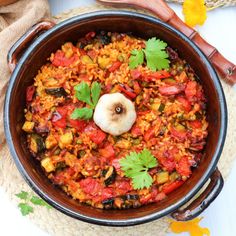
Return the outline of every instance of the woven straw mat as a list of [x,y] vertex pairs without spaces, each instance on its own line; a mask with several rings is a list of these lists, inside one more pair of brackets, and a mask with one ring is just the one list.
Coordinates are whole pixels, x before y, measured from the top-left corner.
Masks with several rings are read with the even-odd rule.
[[[121,228],[115,228],[93,225],[69,217],[54,209],[49,210],[43,207],[35,207],[34,213],[29,215],[30,220],[32,221],[42,229],[51,235],[64,236],[84,235],[88,236],[93,235],[99,236],[114,235],[121,236],[125,235],[127,236],[152,235],[155,231],[155,235],[160,236],[164,236],[168,230],[169,223],[168,222],[168,216],[147,224],[136,226]],[[228,132],[223,152],[220,160],[218,166],[225,179],[228,175],[234,159],[234,151],[233,149],[236,145],[236,141],[233,136],[236,132],[236,116],[235,118],[236,110],[236,94],[230,86],[222,82],[226,96],[229,113],[229,121]],[[2,162],[0,162],[0,182],[6,192],[14,203],[16,205],[18,200],[14,195],[22,190],[32,192],[32,191],[22,178],[12,160],[8,149],[5,144],[4,147],[1,151],[1,156],[4,157]],[[58,22],[59,22],[76,15],[80,14],[109,8],[96,4],[90,7],[74,9],[53,18]]]

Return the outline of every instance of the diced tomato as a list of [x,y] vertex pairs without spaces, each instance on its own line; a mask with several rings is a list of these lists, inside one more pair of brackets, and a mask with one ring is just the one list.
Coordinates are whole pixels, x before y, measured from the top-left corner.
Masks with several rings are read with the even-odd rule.
[[131,183],[130,185],[130,181],[124,180],[118,180],[114,183],[115,185],[115,187],[117,191],[117,194],[122,195],[126,194],[127,192],[132,190],[133,189]]
[[101,144],[104,140],[106,138],[106,134],[92,123],[91,123],[87,126],[86,127],[84,131],[89,134],[88,135],[93,142],[97,144]]
[[132,70],[131,73],[132,78],[135,79],[135,80],[140,78],[142,74],[141,73],[139,70],[135,69],[136,70]]
[[197,129],[202,127],[202,125],[201,121],[197,120],[193,120],[195,121],[189,121],[190,125],[192,128],[196,128]]
[[57,67],[60,66],[67,67],[73,63],[77,60],[78,60],[78,55],[76,54],[69,58],[66,57],[64,52],[60,50],[58,50],[55,54],[53,60],[52,59],[52,64]]
[[97,180],[90,177],[83,179],[79,182],[80,186],[85,193],[92,195],[97,195],[102,188],[102,187]]
[[26,100],[27,102],[31,102],[33,99],[33,97],[35,93],[36,88],[32,85],[33,86],[28,86],[26,90]]
[[167,96],[171,95],[175,95],[180,93],[184,91],[185,87],[185,85],[181,84],[178,84],[176,85],[158,87],[160,88],[158,89],[161,94],[163,95],[167,95]]
[[139,81],[133,81],[133,87],[135,94],[139,94],[141,92],[141,88],[138,82]]
[[166,194],[164,192],[160,192],[156,195],[155,200],[156,201],[160,201],[166,198]]
[[104,148],[99,150],[99,154],[104,157],[107,158],[113,158],[115,155],[115,151],[113,147],[113,145],[109,144]]
[[181,140],[185,140],[187,136],[187,132],[185,131],[180,131],[176,130],[173,126],[170,130],[171,134],[172,135],[177,138]]
[[115,72],[118,68],[119,70],[120,65],[121,67],[122,62],[118,61],[114,62],[112,66],[108,69],[110,72]]
[[120,84],[119,83],[119,88],[121,92],[122,92],[126,95],[128,95],[126,96],[132,99],[136,98],[136,96],[137,96],[134,92],[128,85]]
[[177,96],[177,101],[179,101],[182,105],[186,112],[189,112],[190,111],[192,107],[191,108],[191,104],[188,100],[181,96],[179,96],[178,98]]
[[162,157],[158,157],[158,160],[163,167],[168,171],[170,172],[174,170],[176,165],[175,164],[175,160],[172,158],[161,156]]
[[187,98],[189,99],[196,95],[197,91],[197,82],[195,81],[189,81],[187,84],[186,88],[185,89],[185,93]]
[[87,122],[83,120],[75,120],[68,118],[70,119],[68,119],[71,126],[72,127],[78,130],[79,131],[83,131],[87,124]]
[[112,162],[113,167],[114,166],[117,171],[119,171],[121,168],[119,161],[120,161],[120,158],[116,158],[118,159],[113,159]]
[[96,33],[92,31],[90,32],[85,35],[85,39],[88,40],[90,40],[95,37]]
[[55,110],[57,111],[53,113],[52,120],[52,124],[57,127],[62,128],[66,128],[66,116],[68,111],[66,107],[59,107]]
[[95,50],[89,50],[87,53],[88,56],[92,59],[94,59],[95,58],[97,54]]
[[136,137],[142,135],[142,131],[141,130],[138,126],[134,125],[131,130],[131,132],[132,136]]
[[184,182],[185,181],[179,180],[176,181],[169,184],[164,185],[162,189],[162,191],[164,194],[168,194],[170,193],[181,186]]
[[190,169],[191,164],[188,158],[188,156],[183,156],[179,161],[177,165],[176,164],[176,169],[179,174],[183,176],[189,177],[190,176],[192,172],[191,171],[191,167]]
[[111,188],[105,187],[102,191],[102,196],[101,194],[102,200],[101,198],[102,201],[106,199],[112,198],[114,196],[113,189]]
[[148,141],[155,136],[155,129],[152,127],[151,127],[145,132],[144,136],[144,140],[147,142]]

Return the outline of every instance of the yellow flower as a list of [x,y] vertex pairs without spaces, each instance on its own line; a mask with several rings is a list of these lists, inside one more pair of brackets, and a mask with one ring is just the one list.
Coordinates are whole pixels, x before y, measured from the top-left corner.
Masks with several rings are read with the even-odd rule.
[[204,0],[185,0],[183,4],[183,13],[185,18],[185,22],[190,26],[203,25],[207,17],[206,10],[207,12],[207,9],[204,3]]

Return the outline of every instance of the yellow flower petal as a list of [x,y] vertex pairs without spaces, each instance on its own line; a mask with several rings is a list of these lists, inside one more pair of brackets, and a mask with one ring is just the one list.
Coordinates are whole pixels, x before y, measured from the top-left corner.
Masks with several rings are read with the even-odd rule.
[[203,25],[207,17],[207,13],[206,15],[207,9],[204,3],[204,0],[185,0],[183,4],[183,13],[185,18],[185,22],[190,26]]
[[202,228],[199,224],[202,219],[203,218],[196,218],[190,221],[185,222],[171,221],[170,226],[171,232],[180,234],[179,233],[187,232],[191,235],[189,236],[210,236],[210,232],[209,229],[205,228]]

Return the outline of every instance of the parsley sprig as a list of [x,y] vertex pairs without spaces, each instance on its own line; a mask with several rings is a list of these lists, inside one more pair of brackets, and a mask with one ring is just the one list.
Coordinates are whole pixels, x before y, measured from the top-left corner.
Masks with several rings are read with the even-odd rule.
[[25,216],[31,213],[33,213],[34,210],[33,205],[44,206],[48,208],[49,209],[53,208],[52,207],[42,199],[36,196],[33,196],[27,192],[23,191],[19,192],[21,193],[15,194],[16,196],[17,197],[22,200],[18,205],[18,206],[20,210],[22,215]]
[[168,54],[166,51],[167,43],[159,39],[156,39],[156,37],[154,37],[146,41],[146,45],[145,49],[140,50],[134,49],[136,50],[131,51],[131,56],[129,60],[129,66],[132,70],[138,66],[143,64],[144,62],[144,58],[146,58],[146,61],[147,67],[153,71],[165,69],[169,68],[169,64],[170,62],[168,59]]
[[88,107],[80,108],[76,108],[71,115],[71,119],[84,119],[86,120],[92,118],[94,109],[97,104],[98,100],[100,96],[101,90],[101,85],[97,82],[93,82],[91,88],[91,90],[87,83],[83,81],[84,82],[82,82],[74,87],[75,93],[76,98],[81,101],[84,102],[90,106]]
[[155,158],[149,150],[145,148],[142,152],[138,153],[134,152],[132,152],[124,158],[122,158],[119,162],[121,166],[121,168],[124,172],[125,176],[131,178],[134,189],[142,189],[146,187],[150,187],[152,184],[153,180],[148,171],[151,168],[157,167],[158,165],[157,159]]

